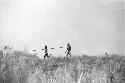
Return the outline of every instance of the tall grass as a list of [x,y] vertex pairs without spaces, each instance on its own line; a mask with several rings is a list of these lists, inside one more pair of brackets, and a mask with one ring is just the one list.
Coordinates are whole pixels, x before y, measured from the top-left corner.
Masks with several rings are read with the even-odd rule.
[[0,51],[0,83],[125,83],[125,56],[116,55],[102,56],[89,56],[85,55],[81,56],[74,56],[69,58],[63,57],[54,57],[44,60],[34,55],[30,54],[26,52],[20,51],[14,51],[10,53],[7,53],[7,54],[6,58],[2,56],[2,51]]

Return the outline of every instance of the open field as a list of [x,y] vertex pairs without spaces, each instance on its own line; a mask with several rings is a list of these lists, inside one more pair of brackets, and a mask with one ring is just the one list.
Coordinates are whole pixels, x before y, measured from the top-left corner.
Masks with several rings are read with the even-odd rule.
[[52,57],[49,59],[44,60],[34,55],[20,51],[14,51],[11,53],[7,53],[5,57],[2,56],[2,51],[0,51],[0,83],[125,83],[125,56],[116,55],[102,56],[89,56],[85,55],[79,56],[74,56],[70,58],[62,57]]

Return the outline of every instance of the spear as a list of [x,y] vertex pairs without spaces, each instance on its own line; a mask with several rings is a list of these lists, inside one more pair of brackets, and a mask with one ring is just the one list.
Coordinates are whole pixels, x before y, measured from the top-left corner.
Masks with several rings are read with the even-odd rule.
[[35,51],[37,50],[33,50],[31,51]]
[[52,48],[50,49],[54,49],[56,48]]
[[64,47],[60,47],[58,48],[62,48]]

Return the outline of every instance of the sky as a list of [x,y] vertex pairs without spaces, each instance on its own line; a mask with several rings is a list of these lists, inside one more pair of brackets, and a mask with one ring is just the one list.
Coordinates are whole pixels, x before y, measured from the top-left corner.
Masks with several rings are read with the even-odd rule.
[[[86,0],[0,0],[0,45],[1,47],[5,45],[13,46],[14,49],[22,50],[26,47],[30,53],[33,49],[37,50],[38,55],[42,57],[44,52],[40,49],[44,48],[44,44],[48,45],[49,51],[49,52],[56,56],[62,56],[66,55],[64,53],[66,49],[66,43],[70,43],[72,47],[72,54],[80,54],[78,55],[86,54],[93,55],[104,54],[106,51],[110,54],[125,54],[125,45],[124,43],[125,39],[124,34],[125,28],[123,24],[124,24],[124,14],[125,10],[124,5],[124,1],[120,0],[90,0],[92,1]],[[54,50],[50,49],[52,47],[56,48]],[[63,46],[64,48],[60,48],[58,47]]]

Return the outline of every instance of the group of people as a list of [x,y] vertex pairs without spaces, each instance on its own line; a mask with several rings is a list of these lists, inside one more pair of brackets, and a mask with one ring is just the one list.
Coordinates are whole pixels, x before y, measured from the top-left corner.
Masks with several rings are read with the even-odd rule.
[[[66,57],[70,56],[71,58],[71,46],[68,42],[67,47],[67,48],[65,52],[66,53]],[[48,52],[48,48],[46,44],[44,49],[41,50],[44,50],[45,55],[44,53],[44,60],[47,56],[48,59],[52,54],[49,54]],[[8,51],[7,49],[11,49],[7,46],[4,46],[4,48],[2,52],[3,57],[5,57],[7,55]],[[106,52],[105,53],[106,55],[110,55]],[[64,47],[59,47],[62,48]],[[50,48],[53,49],[55,48]],[[32,50],[35,51],[37,50]]]
[[[65,52],[67,57],[68,57],[69,54],[71,58],[71,46],[68,42],[67,47],[67,48]],[[47,57],[48,58],[53,54],[48,54],[48,50],[47,45],[45,45],[44,52],[45,52],[44,59]]]

